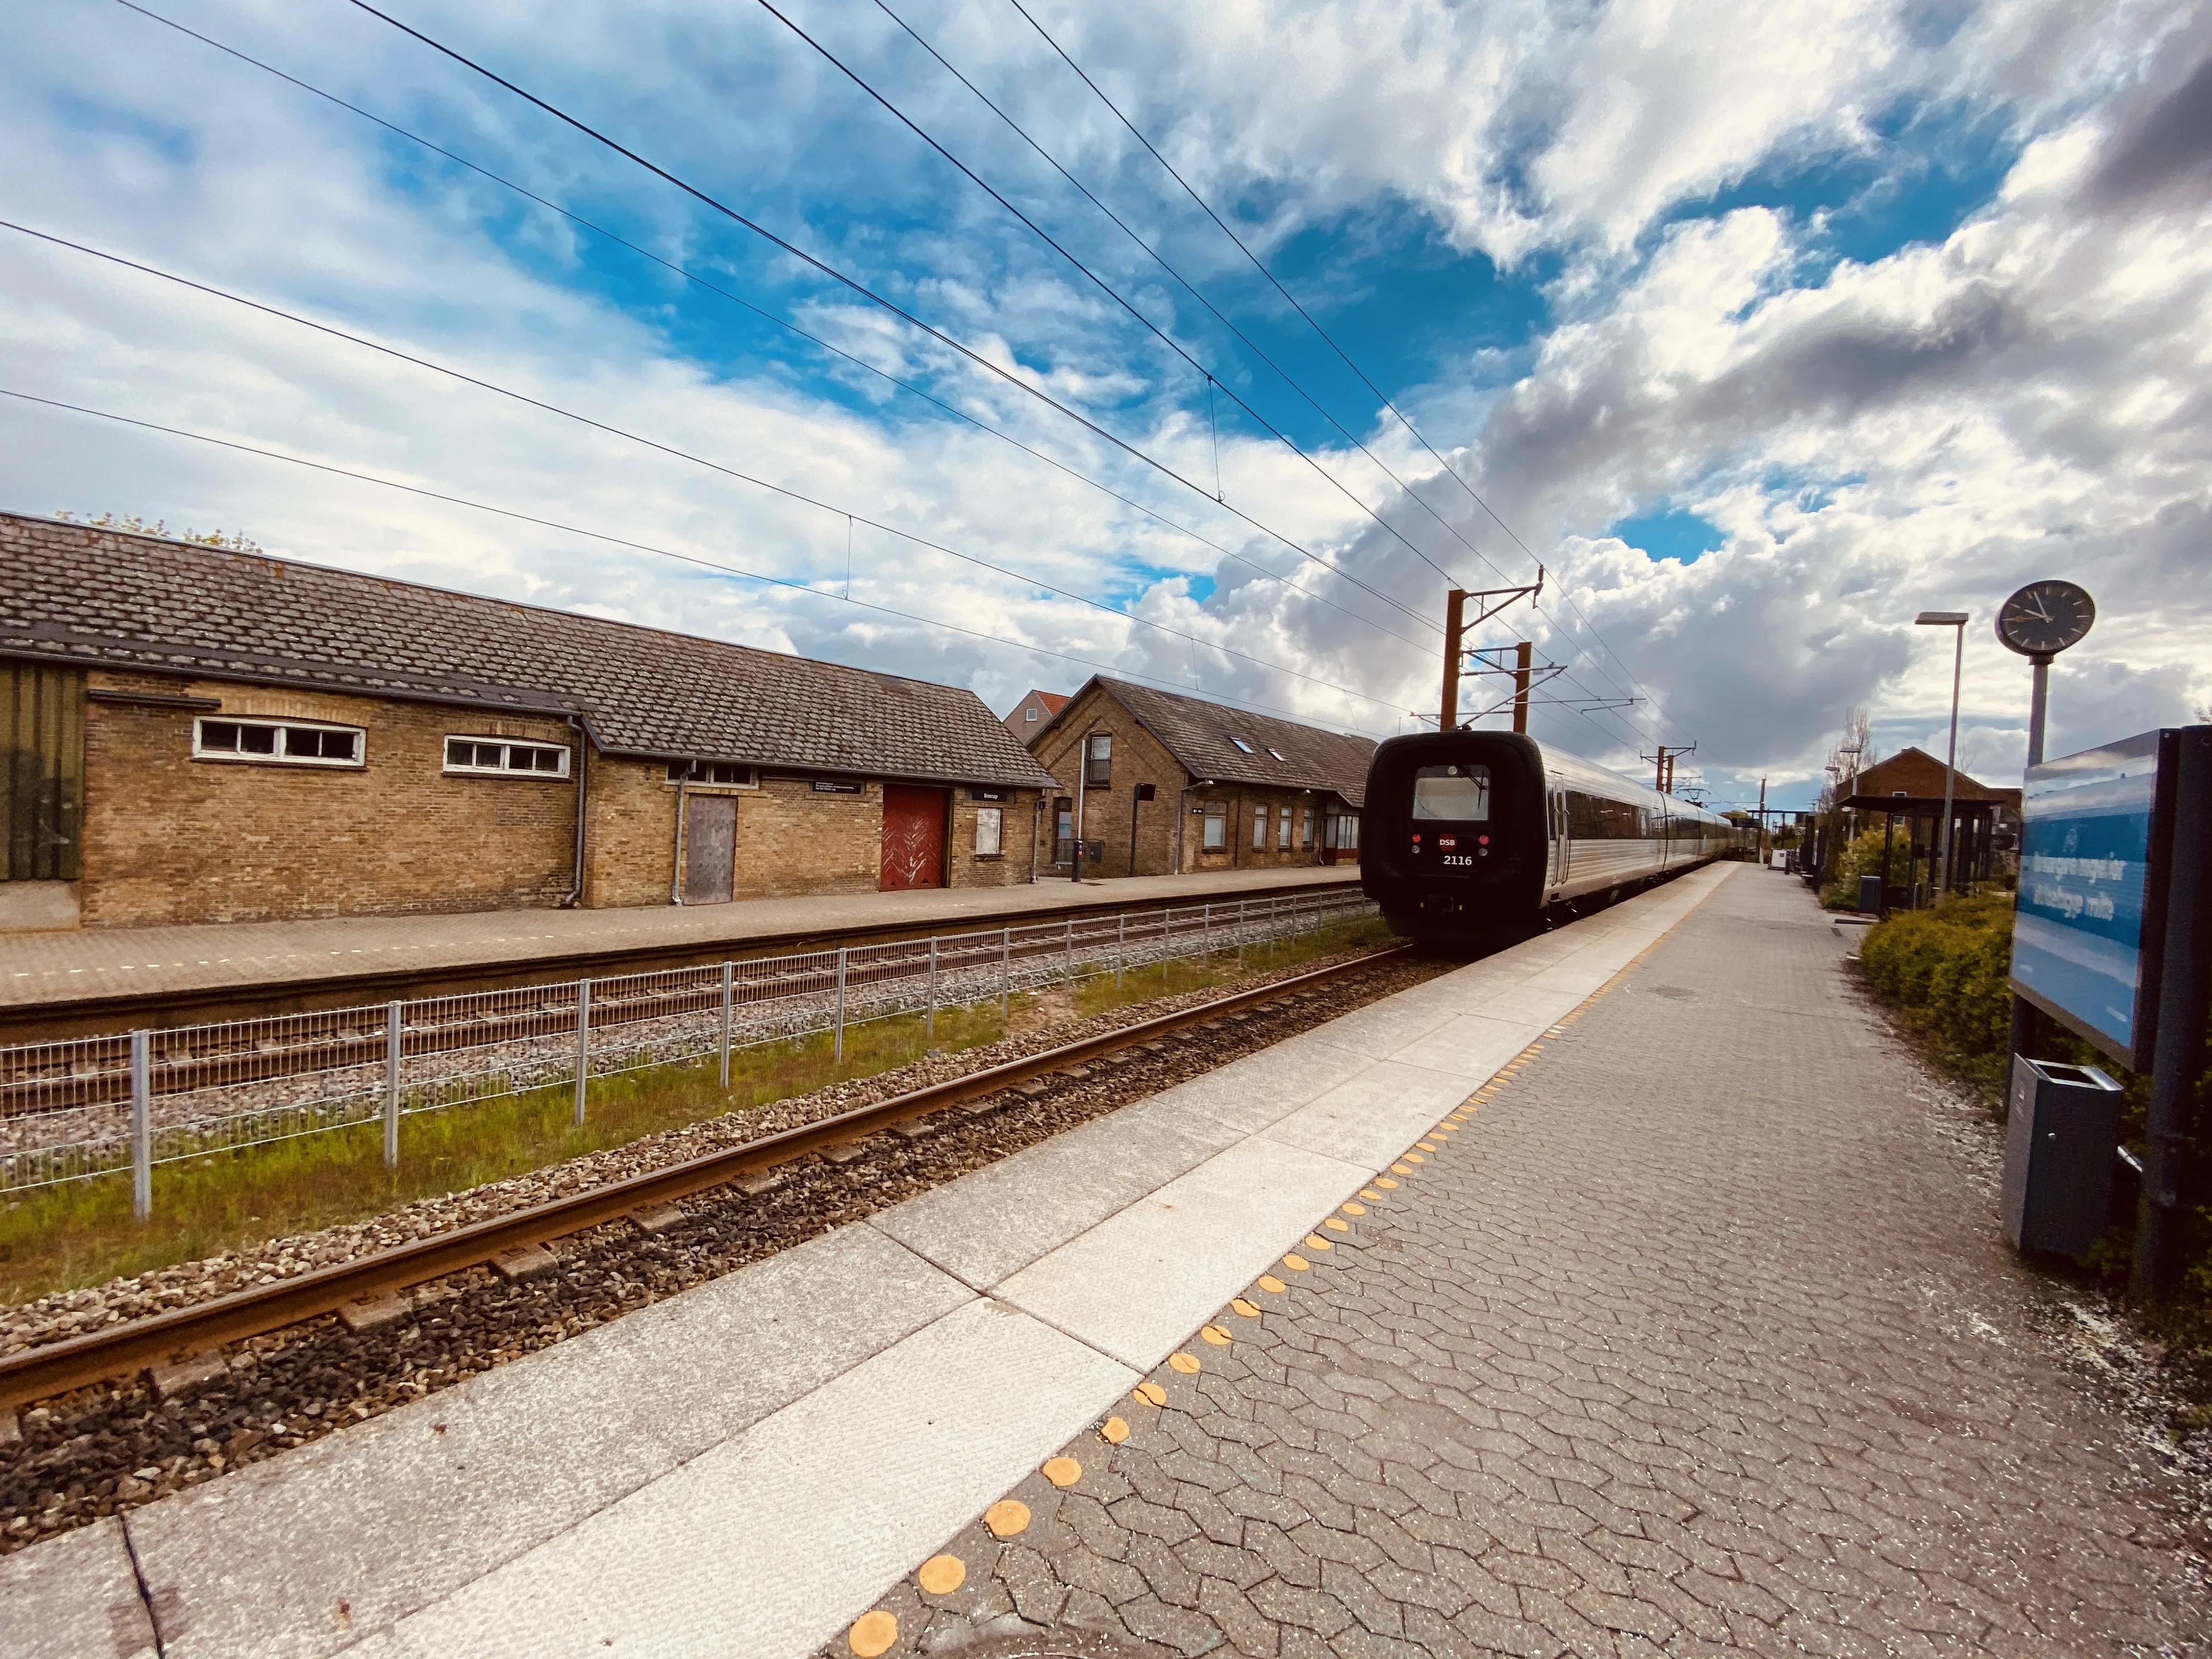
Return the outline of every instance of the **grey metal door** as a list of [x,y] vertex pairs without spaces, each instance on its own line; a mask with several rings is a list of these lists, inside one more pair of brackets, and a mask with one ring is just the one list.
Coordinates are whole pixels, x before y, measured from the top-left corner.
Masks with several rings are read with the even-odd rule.
[[721,795],[690,795],[687,799],[684,893],[686,904],[728,902],[732,896],[735,836],[738,801],[734,797]]

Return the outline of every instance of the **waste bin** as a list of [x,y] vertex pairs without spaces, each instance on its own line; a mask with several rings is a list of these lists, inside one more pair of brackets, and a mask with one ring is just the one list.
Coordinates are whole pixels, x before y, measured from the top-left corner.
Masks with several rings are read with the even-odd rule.
[[1863,875],[1859,878],[1856,911],[1862,915],[1876,915],[1881,911],[1882,896],[1882,879],[1878,875]]
[[2014,1057],[2003,1174],[2002,1214],[2006,1237],[2019,1249],[2081,1255],[2102,1235],[2106,1225],[2118,1139],[2121,1086],[2094,1067]]

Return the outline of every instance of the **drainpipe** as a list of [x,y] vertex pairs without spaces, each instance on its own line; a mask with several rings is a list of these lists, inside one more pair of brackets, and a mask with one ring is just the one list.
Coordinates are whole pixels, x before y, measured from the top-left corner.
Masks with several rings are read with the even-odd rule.
[[1033,805],[1032,842],[1029,878],[1030,884],[1035,884],[1037,880],[1038,860],[1038,841],[1044,795],[1041,790]]
[[677,794],[670,903],[679,906],[684,903],[681,889],[684,852],[688,780],[680,780]]
[[587,811],[588,758],[591,744],[588,732],[580,718],[572,714],[566,720],[576,737],[574,764],[576,794],[572,888],[559,903],[562,908],[578,908],[585,887]]

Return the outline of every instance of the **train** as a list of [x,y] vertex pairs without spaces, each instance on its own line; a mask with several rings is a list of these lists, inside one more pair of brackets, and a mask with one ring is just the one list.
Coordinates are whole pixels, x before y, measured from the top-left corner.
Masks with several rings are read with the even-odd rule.
[[1726,819],[1690,801],[1657,790],[1522,734],[1461,730],[1395,738],[1377,745],[1367,777],[1360,856],[1362,887],[1395,933],[1431,943],[1479,946],[1521,935],[1732,853],[1747,835]]

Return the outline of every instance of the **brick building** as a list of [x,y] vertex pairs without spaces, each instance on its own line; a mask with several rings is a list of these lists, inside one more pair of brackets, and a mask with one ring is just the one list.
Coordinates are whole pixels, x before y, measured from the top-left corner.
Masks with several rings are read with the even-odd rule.
[[1066,695],[1033,689],[1005,718],[1005,723],[1024,744],[1038,733],[1042,725],[1062,709],[1069,700]]
[[1048,774],[972,692],[620,623],[145,535],[0,514],[0,928],[222,921],[555,906],[638,906],[787,894],[1026,883]]
[[1047,814],[1050,865],[1068,872],[1079,814],[1087,871],[1119,875],[1356,862],[1366,770],[1375,746],[1371,741],[1099,676],[1091,679],[1037,729],[1030,746],[1047,770],[1063,782]]
[[[1892,797],[1899,795],[1940,800],[1945,793],[1945,764],[1921,750],[1910,746],[1858,774],[1853,787],[1857,795]],[[2021,802],[2021,790],[1989,787],[1964,774],[1954,771],[1954,799],[1995,802],[1995,822],[1999,831],[2017,836]]]

